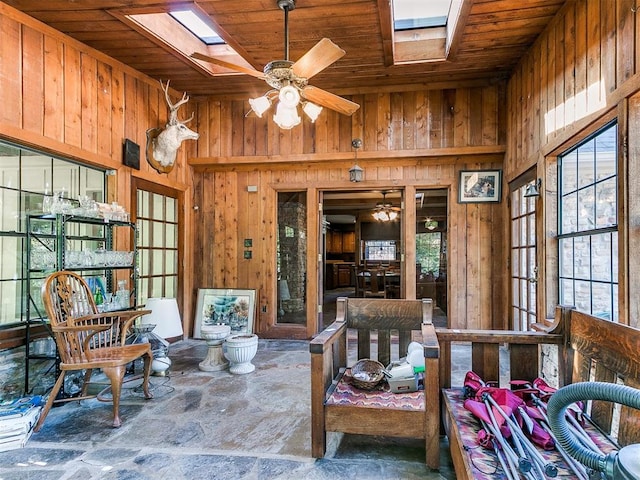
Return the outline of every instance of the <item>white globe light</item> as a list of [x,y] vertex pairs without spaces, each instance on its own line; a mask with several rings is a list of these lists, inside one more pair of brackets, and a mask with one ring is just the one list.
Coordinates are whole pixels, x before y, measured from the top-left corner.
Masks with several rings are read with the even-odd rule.
[[298,91],[295,87],[289,85],[282,88],[279,93],[279,99],[281,104],[288,108],[296,108],[300,100],[300,95]]

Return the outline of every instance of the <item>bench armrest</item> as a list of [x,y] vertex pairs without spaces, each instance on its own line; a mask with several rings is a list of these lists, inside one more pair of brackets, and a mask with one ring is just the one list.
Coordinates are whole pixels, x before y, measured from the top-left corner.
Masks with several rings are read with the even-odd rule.
[[431,322],[426,324],[422,324],[421,328],[423,349],[425,358],[433,358],[438,359],[440,356],[440,348],[438,339],[434,325]]

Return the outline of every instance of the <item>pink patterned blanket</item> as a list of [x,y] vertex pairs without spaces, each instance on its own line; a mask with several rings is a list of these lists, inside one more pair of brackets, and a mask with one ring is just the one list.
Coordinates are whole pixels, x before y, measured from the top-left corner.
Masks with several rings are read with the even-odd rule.
[[327,405],[345,405],[365,407],[420,411],[424,411],[424,392],[420,391],[408,393],[393,393],[389,391],[388,384],[384,383],[375,390],[371,391],[363,390],[355,386],[351,382],[352,377],[348,368],[338,382],[336,386],[325,403]]

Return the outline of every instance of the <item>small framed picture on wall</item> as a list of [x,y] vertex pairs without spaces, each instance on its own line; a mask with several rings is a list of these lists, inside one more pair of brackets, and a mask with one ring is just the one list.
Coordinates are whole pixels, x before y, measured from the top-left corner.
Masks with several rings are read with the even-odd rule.
[[459,194],[459,203],[477,203],[500,202],[501,196],[501,170],[461,170],[460,175],[458,188]]

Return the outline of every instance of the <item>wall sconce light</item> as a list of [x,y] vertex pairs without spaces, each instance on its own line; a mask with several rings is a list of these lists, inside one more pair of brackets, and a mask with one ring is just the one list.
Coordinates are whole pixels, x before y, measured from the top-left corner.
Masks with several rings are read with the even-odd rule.
[[540,190],[542,182],[542,181],[539,177],[538,180],[534,183],[528,184],[525,190],[523,197],[539,197],[540,195]]
[[354,163],[353,167],[349,171],[349,177],[351,182],[362,182],[364,175],[364,171],[357,163],[357,155],[358,149],[362,147],[362,140],[358,138],[359,139],[353,139],[351,143],[355,151],[355,156]]

